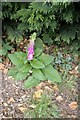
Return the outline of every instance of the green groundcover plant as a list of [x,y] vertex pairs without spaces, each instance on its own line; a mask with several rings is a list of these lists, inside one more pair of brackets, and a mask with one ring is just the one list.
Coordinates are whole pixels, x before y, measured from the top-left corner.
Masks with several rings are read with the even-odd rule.
[[32,109],[29,108],[27,112],[23,115],[25,115],[25,117],[30,118],[60,118],[60,112],[58,106],[52,102],[51,97],[49,97],[45,94],[44,93],[39,101],[34,101],[33,105],[36,107]]
[[10,72],[8,72],[10,76],[11,76],[16,80],[24,80],[24,84],[25,88],[30,88],[34,86],[37,86],[40,82],[41,81],[49,80],[53,82],[51,83],[57,82],[61,82],[61,78],[57,70],[53,68],[52,64],[51,64],[53,61],[53,56],[52,56],[48,54],[43,53],[43,43],[41,39],[40,38],[36,38],[36,33],[33,33],[31,36],[29,45],[28,46],[28,50],[27,48],[26,53],[24,52],[16,52],[13,54],[8,54],[9,58],[14,65],[9,71]]

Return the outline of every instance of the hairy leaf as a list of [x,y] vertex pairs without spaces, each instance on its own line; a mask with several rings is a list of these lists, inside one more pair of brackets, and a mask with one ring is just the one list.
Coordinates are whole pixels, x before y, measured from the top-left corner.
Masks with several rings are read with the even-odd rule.
[[24,64],[23,60],[19,59],[15,53],[13,54],[8,54],[8,56],[11,61],[14,65],[19,65],[19,67],[21,63],[21,65]]
[[24,87],[26,88],[30,88],[34,86],[37,86],[38,85],[40,81],[33,77],[34,76],[29,76],[28,78],[24,83]]
[[37,69],[33,69],[33,74],[32,72],[33,77],[39,80],[46,80],[46,78],[42,72],[41,70]]
[[14,53],[17,57],[18,58],[24,61],[25,62],[26,61],[27,63],[27,57],[26,53],[22,52],[16,52]]
[[35,42],[35,48],[34,52],[35,50],[35,55],[33,56],[38,57],[43,51],[43,43],[41,39],[39,38],[37,38]]
[[50,65],[49,65],[44,69],[43,70],[44,75],[45,73],[46,79],[47,79],[53,82],[53,83],[56,82],[61,82],[61,78],[57,70],[55,69]]
[[14,67],[10,68],[10,70],[8,71],[8,75],[13,77],[13,79],[16,75],[18,71],[16,67]]
[[14,79],[17,80],[24,80],[29,74],[30,73],[23,72],[19,72],[15,75]]
[[28,72],[21,71],[18,69],[16,68],[18,67],[13,67],[8,71],[8,75],[11,76],[16,80],[22,80],[26,78],[30,73]]
[[30,63],[32,67],[37,69],[42,68],[44,68],[46,66],[43,64],[44,63],[36,59],[33,59]]
[[32,67],[31,66],[31,65],[27,63],[28,64],[24,64],[19,70],[19,71],[24,72],[26,73],[30,71]]
[[45,65],[49,65],[53,60],[53,56],[43,53],[44,54],[42,54],[37,58],[45,64]]

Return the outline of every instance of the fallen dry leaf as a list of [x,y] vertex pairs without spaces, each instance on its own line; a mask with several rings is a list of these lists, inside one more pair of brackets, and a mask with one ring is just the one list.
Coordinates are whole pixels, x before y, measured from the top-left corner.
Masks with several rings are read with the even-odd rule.
[[18,108],[19,107],[23,106],[23,104],[18,104]]
[[7,74],[8,70],[9,69],[5,69],[3,70],[4,74]]
[[3,115],[3,118],[7,118],[7,117]]
[[10,98],[8,102],[9,103],[7,104],[12,103],[16,101],[12,98]]
[[15,51],[15,49],[13,49],[12,48],[11,53],[14,53]]
[[75,70],[69,71],[70,76],[71,75],[77,75],[79,72],[74,69]]
[[71,71],[68,72],[72,75],[77,75],[79,73],[78,68],[78,66],[77,66]]
[[37,92],[37,93],[41,93],[42,95],[43,91],[42,89],[38,91]]
[[71,115],[72,118],[76,118],[78,116],[75,115]]
[[26,95],[24,95],[23,94],[22,99],[25,99]]
[[52,83],[49,79],[48,82],[50,85]]
[[19,93],[20,92],[16,91],[15,94],[18,95]]
[[0,63],[0,70],[4,70],[4,64]]
[[77,108],[78,107],[77,102],[73,102],[69,104],[69,107],[73,110]]
[[27,108],[25,107],[18,107],[19,110],[23,113],[27,111]]
[[45,87],[45,83],[41,82],[37,87],[36,85],[36,90],[40,90],[44,85]]
[[40,85],[36,86],[36,89],[37,91],[41,89],[41,85],[39,84]]
[[37,99],[41,98],[41,96],[43,92],[42,88],[41,90],[38,91],[33,94],[33,99]]
[[33,108],[36,108],[36,105],[33,104],[28,107],[35,109]]
[[75,68],[75,70],[79,71],[78,70],[78,64]]
[[5,107],[6,106],[7,108],[8,104],[7,103],[3,103]]
[[55,85],[55,87],[54,85],[52,89],[55,91],[59,91],[59,89],[57,85]]
[[40,83],[42,87],[45,87],[46,84],[43,82]]
[[52,91],[52,89],[50,87],[46,86],[45,85],[45,90]]
[[57,96],[56,99],[58,102],[62,102],[63,100],[62,96]]
[[9,75],[8,79],[12,79],[14,77],[10,76]]

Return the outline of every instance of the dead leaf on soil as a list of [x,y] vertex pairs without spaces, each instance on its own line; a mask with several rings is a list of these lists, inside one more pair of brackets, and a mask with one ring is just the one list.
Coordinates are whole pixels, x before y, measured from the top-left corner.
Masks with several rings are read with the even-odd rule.
[[48,82],[50,85],[52,83],[49,79]]
[[36,85],[36,89],[37,91],[41,89],[41,85],[40,83],[37,87]]
[[4,74],[7,74],[8,70],[9,69],[4,69],[3,73],[4,71]]
[[78,107],[77,102],[73,102],[69,104],[69,107],[73,110],[77,108]]
[[9,75],[8,79],[12,79],[14,77],[10,76]]
[[33,104],[28,107],[35,109],[33,108],[36,108],[36,105]]
[[4,64],[0,63],[0,70],[4,70]]
[[78,66],[77,66],[72,70],[68,72],[72,75],[77,75],[79,73],[78,68]]
[[33,94],[33,99],[40,99],[43,92],[42,88],[41,90],[39,90]]
[[27,108],[25,107],[18,107],[19,110],[23,113],[27,111]]
[[75,115],[71,115],[72,118],[77,118],[77,116]]
[[18,103],[18,107],[20,107],[24,105],[20,103],[19,105]]
[[10,98],[8,102],[8,105],[10,103],[14,103],[16,101],[12,98]]
[[45,87],[45,83],[41,82],[37,87],[36,85],[36,90],[40,90],[44,85]]
[[24,95],[23,94],[22,99],[25,99],[26,95]]
[[62,102],[63,100],[62,96],[57,96],[56,99],[58,102]]
[[57,85],[55,85],[55,87],[54,85],[52,89],[55,91],[59,91],[59,89]]
[[78,70],[78,64],[75,68],[75,70],[79,71]]
[[45,90],[49,91],[53,91],[52,90],[50,87],[46,86],[45,85]]
[[7,107],[9,105],[7,103],[3,103],[3,105]]

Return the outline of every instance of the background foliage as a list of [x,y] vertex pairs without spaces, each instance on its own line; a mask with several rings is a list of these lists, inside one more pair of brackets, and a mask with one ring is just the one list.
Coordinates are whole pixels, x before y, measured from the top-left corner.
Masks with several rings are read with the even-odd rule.
[[34,32],[34,31],[37,32],[37,36],[41,38],[44,42],[45,43],[49,44],[49,45],[53,43],[61,44],[62,43],[72,44],[73,42],[76,43],[75,46],[76,48],[76,45],[78,50],[80,48],[79,44],[80,36],[80,23],[79,25],[80,20],[80,16],[79,11],[80,13],[80,3],[78,2],[41,2],[33,2],[29,3],[29,2],[24,3],[14,2],[3,2],[2,5],[2,10],[3,28],[3,36],[4,34],[7,36],[7,40],[12,42],[16,40],[17,44],[23,39],[23,35],[24,36],[28,38],[30,34]]

